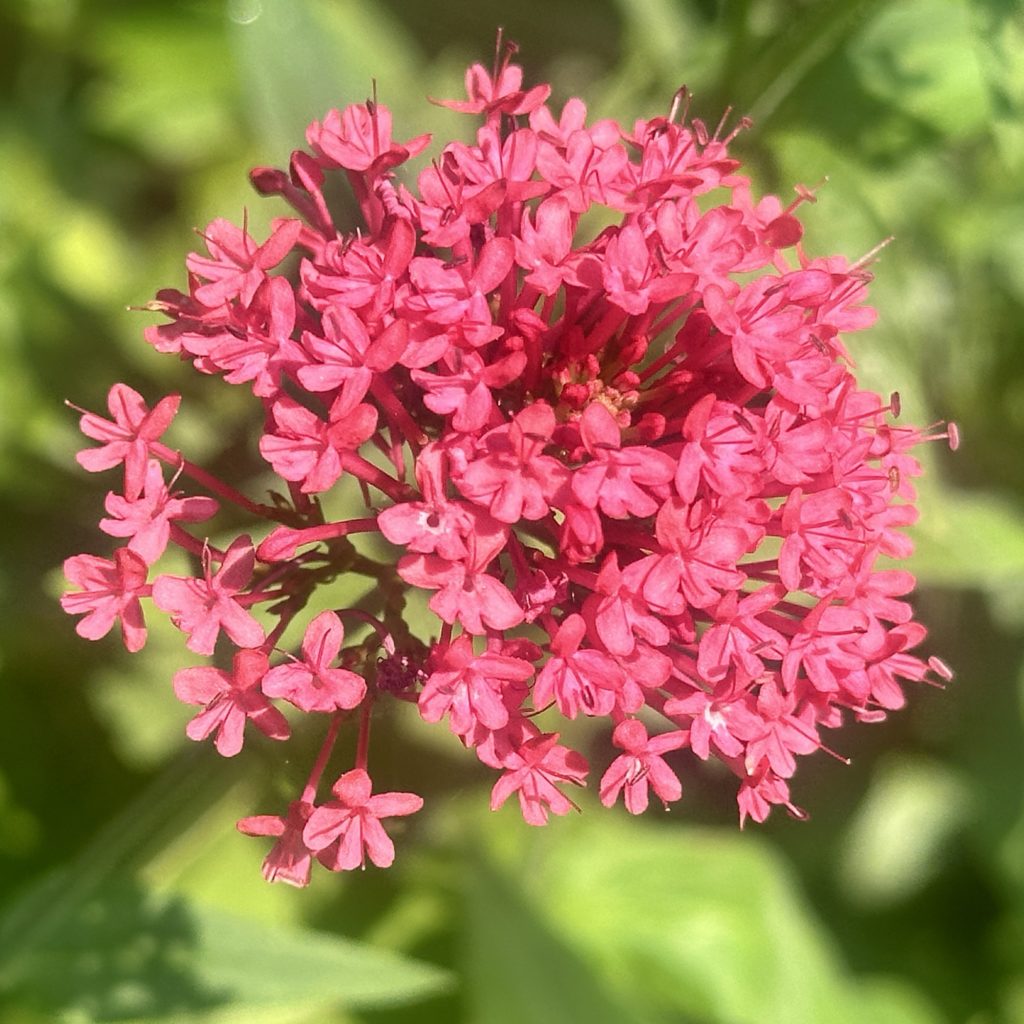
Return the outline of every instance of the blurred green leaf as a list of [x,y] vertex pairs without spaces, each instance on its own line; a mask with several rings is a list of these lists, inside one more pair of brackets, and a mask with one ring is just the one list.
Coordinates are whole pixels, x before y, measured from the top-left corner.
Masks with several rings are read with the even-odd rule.
[[[249,116],[259,135],[272,147],[274,159],[284,162],[292,150],[302,145],[306,125],[330,109],[360,102],[372,94],[374,81],[380,81],[386,90],[382,99],[392,105],[393,98],[400,98],[414,79],[415,58],[399,27],[378,7],[370,8],[353,0],[325,5],[305,0],[237,0],[228,7]],[[417,89],[415,100],[423,102]]]
[[611,990],[631,995],[637,1010],[660,1019],[678,1019],[678,1013],[715,1024],[865,1024],[935,1021],[925,1004],[905,988],[854,983],[845,973],[822,926],[813,919],[777,856],[751,837],[680,828],[654,828],[639,821],[604,817],[564,831],[530,879],[548,920],[590,953]]
[[191,165],[207,161],[212,152],[227,153],[241,141],[234,113],[236,90],[223,22],[216,16],[215,5],[182,10],[181,4],[140,5],[129,12],[114,12],[95,23],[95,30],[85,37],[85,50],[102,70],[87,96],[91,116],[106,131],[142,146],[149,154],[174,166]]
[[396,1006],[442,992],[450,982],[444,971],[340,937],[307,930],[279,928],[189,902],[180,896],[154,894],[136,886],[124,884],[103,887],[69,917],[47,945],[22,958],[12,987],[26,1004],[96,1023],[134,1019],[201,1019],[211,1010],[342,1005],[352,1008]]
[[954,139],[985,129],[990,117],[989,94],[977,55],[985,45],[976,36],[965,0],[899,0],[883,6],[879,13],[853,41],[849,52],[866,90]]
[[[775,12],[779,20],[775,30],[766,42],[754,52],[733,45],[726,80],[736,77],[734,98],[757,123],[764,123],[786,99],[795,94],[810,72],[849,40],[864,23],[869,23],[874,11],[885,8],[881,0],[820,0],[812,4],[807,4],[794,16],[783,6]],[[752,19],[764,14],[769,6],[746,4],[748,17]]]
[[26,856],[39,842],[39,828],[37,818],[17,802],[10,791],[10,786],[4,775],[0,772],[0,856],[9,857]]
[[625,1000],[621,1002],[608,992],[601,976],[556,936],[522,898],[521,890],[501,873],[480,861],[475,865],[466,890],[465,975],[474,1024],[521,1024],[526,1021],[545,1022],[589,1021],[593,1024],[632,1024],[640,1019]]
[[245,4],[234,4],[229,10],[233,38],[239,57],[239,68],[247,100],[246,108],[254,128],[272,149],[277,160],[286,160],[288,154],[301,143],[305,125],[339,103],[334,72],[338,59],[311,5],[305,0],[255,0]]
[[1024,573],[1024,516],[1006,503],[988,496],[945,491],[940,499],[929,486],[923,493],[920,503],[928,511],[913,531],[915,546],[913,568],[922,580],[934,585],[959,586],[995,590],[1018,581]]
[[1024,110],[1024,62],[1020,59],[1024,48],[1024,8],[1015,0],[972,0],[971,10],[977,58],[989,89],[992,115],[992,129],[1007,171],[1018,173],[1024,168],[1024,120],[1021,115]]
[[970,813],[970,793],[965,783],[939,762],[903,756],[882,762],[876,771],[871,788],[849,825],[839,867],[840,877],[850,897],[861,904],[882,905],[912,896],[932,879],[941,866],[942,856],[950,838]]

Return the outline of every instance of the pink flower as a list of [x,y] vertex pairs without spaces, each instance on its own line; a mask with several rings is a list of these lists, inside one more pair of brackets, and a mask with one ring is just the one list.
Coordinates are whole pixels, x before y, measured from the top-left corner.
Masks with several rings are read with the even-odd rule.
[[533,702],[538,711],[554,700],[564,717],[574,719],[580,710],[591,716],[609,715],[617,703],[626,681],[624,669],[611,656],[599,650],[581,647],[587,627],[581,616],[574,614],[567,617],[551,639],[551,655],[539,674],[533,690]]
[[298,887],[305,887],[309,883],[312,865],[312,853],[303,842],[302,833],[313,809],[313,804],[297,799],[289,805],[286,816],[266,815],[249,816],[238,821],[236,826],[243,834],[253,836],[274,836],[277,840],[263,862],[262,871],[264,878],[269,882],[279,881]]
[[326,421],[288,397],[282,397],[271,408],[276,431],[264,433],[260,443],[260,452],[282,478],[288,481],[301,482],[303,493],[320,493],[332,487],[344,472],[343,454],[356,449],[374,433],[378,417],[376,409],[369,404],[360,404],[352,408],[347,407],[348,398],[342,393],[333,406]]
[[268,672],[262,683],[263,692],[268,697],[285,699],[305,712],[345,710],[357,707],[366,695],[366,684],[362,678],[349,670],[332,666],[338,657],[344,638],[344,631],[341,621],[334,612],[325,611],[312,620],[307,628],[302,645],[303,658],[275,667]]
[[75,628],[78,635],[91,640],[100,639],[108,633],[116,621],[120,618],[122,639],[128,651],[135,653],[144,646],[147,636],[140,600],[146,588],[148,567],[144,559],[127,548],[117,549],[113,561],[86,554],[73,556],[64,562],[64,574],[71,583],[81,588],[80,592],[65,593],[61,598],[61,607],[71,615],[84,615]]
[[636,719],[626,719],[617,726],[612,737],[613,743],[625,752],[614,760],[601,779],[600,798],[604,806],[613,806],[620,792],[624,791],[626,808],[632,814],[641,814],[647,809],[649,787],[665,804],[679,799],[682,794],[681,784],[661,755],[667,752],[688,745],[688,735],[682,731],[673,731],[649,738],[643,723]]
[[644,518],[657,512],[660,504],[656,496],[667,497],[667,485],[675,475],[676,464],[667,454],[646,446],[622,446],[620,428],[604,405],[595,403],[588,406],[580,421],[581,439],[591,459],[573,474],[572,489],[575,497],[585,508],[598,508],[610,518],[623,519],[631,517]]
[[100,528],[107,534],[118,537],[130,537],[128,549],[140,555],[148,565],[154,564],[162,555],[168,544],[172,521],[199,522],[209,518],[217,512],[218,504],[213,498],[172,496],[165,484],[160,464],[154,460],[149,460],[142,494],[133,500],[112,492],[107,495],[104,506],[109,516],[100,521]]
[[394,861],[394,846],[381,824],[381,819],[413,814],[423,807],[423,799],[412,793],[394,792],[371,795],[371,779],[364,769],[355,769],[342,775],[331,788],[336,798],[313,811],[303,830],[302,837],[307,848],[318,855],[322,862],[332,870],[347,870],[365,866],[366,855],[377,867],[389,867]]
[[105,442],[101,447],[82,450],[76,457],[79,464],[90,472],[101,471],[125,463],[125,495],[130,500],[138,496],[143,487],[150,444],[157,441],[172,421],[180,404],[180,395],[171,395],[163,399],[151,410],[146,406],[142,396],[124,384],[115,384],[108,393],[108,406],[112,420],[106,420],[92,413],[83,413],[79,427],[88,437]]
[[490,650],[478,655],[474,654],[471,639],[463,633],[444,653],[425,683],[419,699],[420,714],[426,722],[436,722],[448,713],[452,731],[463,738],[471,735],[479,728],[490,731],[502,730],[509,722],[509,713],[503,696],[509,691],[519,690],[520,701],[526,689],[520,685],[533,675],[533,666],[523,659]]
[[198,302],[207,307],[215,307],[236,298],[247,306],[266,277],[265,272],[279,263],[293,247],[301,230],[301,223],[296,220],[285,220],[277,222],[274,232],[266,242],[257,247],[245,231],[237,228],[228,221],[218,218],[209,224],[203,234],[211,255],[207,257],[192,253],[186,261],[190,271],[209,282],[197,288],[194,294]]
[[557,424],[553,410],[544,403],[536,403],[515,416],[509,424],[494,428],[480,439],[480,453],[455,480],[458,488],[467,498],[487,508],[492,516],[500,522],[514,524],[521,519],[538,520],[550,514],[552,500],[568,482],[569,473],[559,460],[542,454]]
[[314,121],[307,130],[307,140],[327,166],[335,166],[366,173],[374,177],[405,161],[422,150],[430,141],[430,135],[421,135],[403,144],[393,143],[391,137],[391,116],[386,107],[368,102],[346,107],[344,111],[330,110],[322,123]]
[[234,756],[242,749],[244,728],[247,720],[251,720],[258,729],[272,739],[285,740],[291,732],[285,717],[265,698],[260,685],[270,666],[266,655],[260,651],[242,650],[235,654],[231,673],[205,666],[182,669],[174,675],[173,685],[176,694],[183,702],[202,706],[203,710],[187,724],[186,733],[191,740],[203,740],[216,731],[215,746],[221,756]]
[[255,554],[250,538],[244,535],[235,540],[224,555],[220,568],[214,573],[209,549],[204,550],[202,579],[166,575],[158,577],[153,586],[153,598],[158,607],[169,614],[176,627],[189,634],[186,646],[197,654],[212,655],[218,634],[223,630],[233,643],[243,648],[257,648],[265,642],[264,629],[239,602],[237,596],[249,582],[255,566]]
[[482,65],[476,63],[466,71],[465,85],[469,101],[443,101],[442,105],[464,113],[508,114],[512,116],[529,113],[539,107],[547,98],[550,92],[550,85],[537,86],[526,92],[522,91],[522,68],[508,62],[514,50],[508,47],[502,56],[498,73],[494,79]]
[[504,543],[502,533],[495,532],[490,535],[474,534],[467,538],[468,552],[465,561],[449,561],[434,555],[408,555],[399,562],[398,572],[405,581],[413,585],[438,591],[430,602],[430,607],[443,621],[451,624],[458,622],[470,633],[481,636],[490,629],[501,630],[510,629],[524,620],[524,613],[515,600],[507,586],[485,571]]
[[582,786],[589,769],[586,760],[578,753],[558,744],[558,734],[537,736],[524,742],[518,749],[506,755],[502,762],[505,770],[492,789],[491,798],[491,809],[496,810],[515,792],[518,796],[521,810],[525,821],[532,825],[543,825],[547,823],[549,812],[558,815],[565,815],[576,805],[557,788],[558,783],[570,783]]

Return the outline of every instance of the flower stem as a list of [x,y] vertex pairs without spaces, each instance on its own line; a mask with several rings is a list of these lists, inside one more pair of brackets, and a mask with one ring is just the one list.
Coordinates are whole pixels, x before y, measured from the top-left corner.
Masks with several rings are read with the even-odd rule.
[[342,722],[345,716],[343,712],[337,712],[332,716],[330,725],[320,751],[310,773],[301,797],[302,802],[314,804],[320,779],[331,755]]
[[181,453],[160,442],[149,442],[149,450],[160,459],[172,465],[210,491],[223,499],[239,506],[255,515],[277,521],[286,521],[289,517],[288,513],[274,507],[253,502],[240,492],[203,469],[183,457]]

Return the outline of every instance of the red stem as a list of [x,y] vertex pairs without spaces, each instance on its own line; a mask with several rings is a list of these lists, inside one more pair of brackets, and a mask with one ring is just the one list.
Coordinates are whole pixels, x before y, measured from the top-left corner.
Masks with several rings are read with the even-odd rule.
[[364,704],[361,714],[355,765],[356,768],[366,770],[368,759],[372,704],[372,698],[368,697]]
[[336,712],[332,717],[328,731],[323,744],[311,771],[301,797],[302,802],[312,804],[315,800],[320,779],[331,755],[344,716],[343,712]]
[[410,490],[408,486],[398,481],[354,452],[348,451],[342,451],[338,453],[343,469],[364,482],[375,487],[396,502],[406,501],[409,496]]
[[253,502],[243,494],[183,457],[181,453],[159,442],[149,442],[149,450],[159,458],[175,467],[218,496],[245,509],[255,515],[276,521],[284,521],[288,515],[281,510]]

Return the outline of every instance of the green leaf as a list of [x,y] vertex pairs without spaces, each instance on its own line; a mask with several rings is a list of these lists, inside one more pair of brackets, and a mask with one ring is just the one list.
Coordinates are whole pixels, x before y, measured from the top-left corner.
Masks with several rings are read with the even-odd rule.
[[[735,78],[733,99],[757,124],[764,125],[786,99],[796,94],[811,72],[848,44],[849,38],[883,0],[820,0],[803,7],[798,16],[784,15],[784,25],[778,27],[764,46],[754,51],[745,46],[733,46],[725,80],[730,85]],[[755,9],[747,15],[750,21],[763,14]]]
[[861,904],[883,905],[912,896],[930,881],[941,865],[941,858],[950,838],[963,823],[968,812],[969,792],[963,781],[940,762],[904,756],[880,763],[869,791],[849,826],[840,865],[840,877],[849,894]]
[[523,899],[521,892],[500,872],[479,861],[467,883],[467,919],[465,935],[465,976],[474,1024],[521,1024],[526,1021],[549,1022],[586,1021],[590,1024],[632,1024],[640,1019],[631,1009],[608,992],[599,974],[551,930]]
[[289,152],[301,144],[306,124],[339,102],[334,71],[338,63],[336,55],[309,3],[301,0],[260,0],[232,7],[243,11],[242,15],[231,14],[234,42],[239,58],[239,70],[247,100],[246,107],[257,133],[274,149],[275,159],[284,160]]
[[923,580],[931,584],[981,588],[994,591],[1017,584],[1024,573],[1024,517],[1008,504],[988,495],[960,493],[944,490],[940,496],[930,487],[923,487],[919,505],[929,510],[912,532],[916,547],[911,569]]
[[879,14],[853,42],[849,52],[867,91],[952,138],[961,138],[987,128],[990,116],[989,92],[978,56],[985,44],[976,38],[967,5],[961,0],[899,0],[883,7]]
[[974,0],[971,7],[977,58],[989,88],[993,134],[1007,170],[1018,175],[1024,164],[1024,63],[1019,57],[1024,50],[1024,10],[1016,0]]
[[[399,27],[393,24],[377,6],[372,11],[352,1],[322,6],[306,0],[237,0],[228,7],[248,111],[259,134],[273,149],[275,159],[282,161],[303,142],[305,127],[311,120],[321,118],[328,109],[362,101],[372,93],[374,79],[385,84],[386,100],[401,95],[414,80],[416,61]],[[418,88],[414,98],[422,101]]]
[[608,987],[633,996],[637,1010],[668,1021],[679,1016],[719,1024],[867,1024],[935,1021],[924,1002],[908,990],[858,985],[847,976],[823,927],[813,918],[778,857],[750,836],[725,835],[705,830],[645,826],[642,821],[605,818],[567,830],[532,877],[546,918],[591,955]]
[[226,53],[227,40],[222,23],[208,10],[183,11],[171,5],[137,5],[128,13],[118,12],[96,20],[94,32],[85,38],[84,48],[106,73],[88,96],[89,114],[102,128],[142,146],[154,156],[173,165],[199,164],[209,159],[211,152],[228,152],[239,142],[233,119],[234,83]]
[[212,1011],[339,1005],[354,1009],[385,1007],[417,1001],[445,990],[449,979],[442,970],[327,933],[278,927],[232,915],[168,894],[158,895],[132,883],[104,886],[73,910],[49,941],[19,959],[15,976],[4,976],[4,987],[14,992],[20,1005],[93,1022],[145,1019],[199,1020]]

